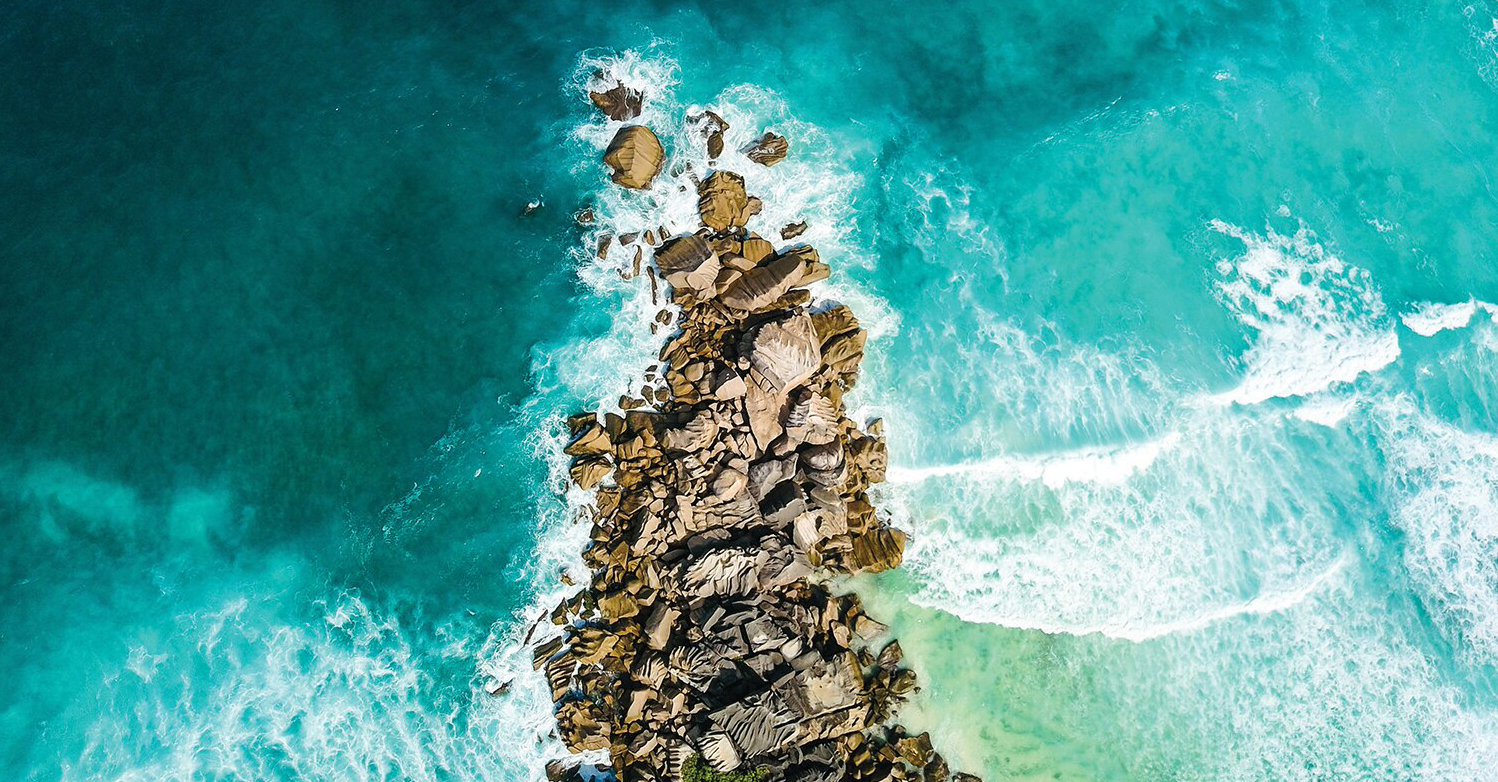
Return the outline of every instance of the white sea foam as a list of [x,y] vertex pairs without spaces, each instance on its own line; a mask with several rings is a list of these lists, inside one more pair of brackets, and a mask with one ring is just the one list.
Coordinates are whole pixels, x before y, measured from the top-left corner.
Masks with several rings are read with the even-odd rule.
[[1438,623],[1455,637],[1459,647],[1487,662],[1498,662],[1498,435],[1461,428],[1422,412],[1409,399],[1397,398],[1380,405],[1380,441],[1387,454],[1394,522],[1407,534],[1402,561]]
[[1295,418],[1328,427],[1334,427],[1341,423],[1357,407],[1358,399],[1352,396],[1344,397],[1320,394],[1306,400],[1292,411],[1291,415]]
[[466,694],[427,674],[431,666],[471,659],[477,644],[470,625],[439,626],[418,646],[411,641],[413,631],[351,591],[311,606],[312,622],[298,622],[291,591],[234,598],[171,618],[166,628],[133,647],[117,673],[106,674],[94,705],[101,717],[91,723],[83,748],[58,769],[61,780],[136,782],[208,779],[341,779],[353,782],[400,779],[416,782],[489,782],[525,778],[536,770],[520,752],[510,759],[496,752],[507,738],[501,715],[477,707]]
[[1195,411],[1174,433],[1148,445],[1109,454],[1070,454],[1058,461],[989,463],[945,472],[939,481],[918,473],[886,489],[888,506],[915,531],[906,563],[922,580],[915,602],[954,613],[969,621],[1076,633],[1101,632],[1123,638],[1143,638],[1240,614],[1274,609],[1332,570],[1341,548],[1337,520],[1357,488],[1352,478],[1326,473],[1316,492],[1300,488],[1307,467],[1280,415],[1267,410],[1251,415],[1210,408]]
[[1094,634],[1135,642],[1143,642],[1167,636],[1196,632],[1223,621],[1241,617],[1270,614],[1293,609],[1324,588],[1344,570],[1350,558],[1344,553],[1323,570],[1299,584],[1288,586],[1279,590],[1259,593],[1250,599],[1215,607],[1200,613],[1151,624],[1142,624],[1126,621],[1101,623],[1094,625],[1069,625],[1057,623],[1040,622],[1005,625],[1017,629],[1031,629],[1048,633],[1080,636]]
[[909,241],[928,259],[948,267],[954,265],[950,256],[954,250],[966,254],[970,260],[968,268],[987,277],[997,275],[1007,286],[1008,276],[1006,267],[1007,253],[1004,244],[987,223],[974,216],[972,202],[974,187],[954,172],[944,167],[935,171],[924,171],[905,179],[904,183],[915,197],[919,225],[911,225],[908,233]]
[[1220,297],[1242,324],[1256,332],[1253,344],[1243,357],[1245,374],[1238,386],[1209,398],[1217,404],[1255,404],[1275,397],[1305,396],[1379,370],[1394,362],[1400,354],[1399,343],[1379,294],[1366,271],[1346,263],[1315,241],[1314,235],[1304,227],[1288,237],[1271,230],[1261,236],[1215,219],[1210,227],[1245,244],[1243,255],[1218,262]]
[[888,477],[891,483],[910,483],[951,476],[990,476],[1028,481],[1039,481],[1054,489],[1070,482],[1121,483],[1152,465],[1161,454],[1177,446],[1181,436],[1173,433],[1144,443],[1110,448],[1084,448],[1066,452],[1036,456],[1003,456],[956,464],[909,468],[895,465],[889,469]]
[[1469,325],[1473,316],[1480,310],[1491,316],[1498,314],[1498,306],[1473,299],[1463,302],[1445,304],[1430,302],[1419,303],[1410,311],[1400,316],[1401,320],[1407,328],[1419,335],[1429,337],[1445,330],[1464,328]]

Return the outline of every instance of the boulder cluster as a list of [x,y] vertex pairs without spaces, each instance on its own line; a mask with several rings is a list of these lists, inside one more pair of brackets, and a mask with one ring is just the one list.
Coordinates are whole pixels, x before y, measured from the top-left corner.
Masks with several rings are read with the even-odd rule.
[[[837,780],[976,780],[950,771],[925,734],[912,735],[891,722],[897,706],[918,685],[886,627],[864,613],[856,594],[836,594],[830,585],[835,576],[897,567],[906,537],[877,516],[866,490],[885,476],[886,450],[879,421],[862,427],[847,417],[842,399],[857,379],[866,334],[848,306],[814,303],[805,286],[828,277],[828,268],[809,245],[778,246],[744,227],[760,206],[736,173],[718,170],[698,187],[701,228],[683,236],[652,230],[648,247],[678,311],[663,310],[659,323],[676,327],[639,394],[619,400],[622,413],[582,413],[569,419],[572,480],[596,490],[590,545],[584,554],[592,581],[551,613],[562,634],[534,649],[534,662],[551,684],[559,735],[571,751],[608,750],[613,775],[624,782],[727,779],[826,782]],[[659,170],[660,144],[648,127],[622,127],[605,157],[621,186],[648,180]],[[784,138],[767,133],[746,156],[764,166],[782,159],[789,146]],[[612,118],[639,94],[622,87],[593,101]],[[562,761],[550,767],[553,780],[580,778],[586,770]],[[725,124],[718,117],[706,139],[719,138]],[[781,237],[798,236],[802,225],[787,226]]]

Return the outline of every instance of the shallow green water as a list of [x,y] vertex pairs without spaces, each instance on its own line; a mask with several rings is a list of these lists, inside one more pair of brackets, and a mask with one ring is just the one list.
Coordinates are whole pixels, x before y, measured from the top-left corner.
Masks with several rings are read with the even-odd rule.
[[[581,99],[587,72],[601,66],[647,85],[649,120],[682,165],[701,155],[680,121],[690,106],[717,106],[733,123],[731,148],[772,126],[792,136],[793,156],[773,169],[745,169],[768,205],[761,232],[801,217],[836,272],[823,296],[852,302],[874,334],[856,404],[888,419],[894,470],[881,502],[915,535],[905,570],[857,585],[898,630],[925,688],[902,717],[987,780],[1476,780],[1498,759],[1498,325],[1498,205],[1491,182],[1498,115],[1498,7],[1398,4],[1356,9],[1304,3],[829,4],[816,9],[649,4],[276,4],[238,10],[200,3],[88,5],[15,3],[0,39],[0,334],[0,737],[0,777],[29,780],[533,780],[549,752],[546,698],[519,643],[581,546],[559,475],[556,417],[626,390],[651,353],[648,292],[593,259],[570,211],[592,202],[605,230],[690,221],[691,202],[666,181],[650,196],[626,196],[604,184],[597,152],[612,132]],[[486,696],[484,683],[519,675],[505,697]]]

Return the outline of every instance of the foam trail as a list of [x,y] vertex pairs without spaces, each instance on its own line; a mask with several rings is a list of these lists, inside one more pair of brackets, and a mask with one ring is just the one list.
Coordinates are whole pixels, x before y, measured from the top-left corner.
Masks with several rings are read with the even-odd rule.
[[915,483],[933,479],[955,476],[987,476],[1033,482],[1038,481],[1052,488],[1059,488],[1068,483],[1087,483],[1118,484],[1147,469],[1163,454],[1177,447],[1181,439],[1179,433],[1171,433],[1160,438],[1141,444],[1112,449],[1090,448],[1037,457],[1019,457],[1003,456],[972,462],[915,468],[891,467],[887,476],[890,483]]
[[[1062,634],[1079,636],[1096,634],[1111,638],[1139,643],[1167,636],[1194,632],[1237,617],[1274,614],[1296,607],[1325,587],[1344,570],[1351,557],[1345,552],[1325,569],[1299,586],[1285,590],[1260,594],[1249,600],[1224,606],[1196,615],[1169,621],[1144,625],[1106,623],[1088,626],[1072,626],[1055,623],[1008,620],[988,622],[1015,629],[1036,630],[1050,634]],[[960,609],[954,611],[950,607],[945,609],[965,619]]]
[[1459,642],[1465,654],[1484,662],[1498,661],[1498,544],[1498,437],[1488,432],[1469,431],[1435,418],[1402,397],[1379,406],[1381,436],[1388,453],[1389,469],[1394,487],[1392,520],[1408,537],[1402,553],[1405,566],[1437,624]]
[[1346,263],[1314,240],[1314,234],[1304,227],[1288,237],[1270,230],[1263,237],[1216,219],[1211,229],[1244,242],[1245,252],[1235,259],[1218,261],[1217,270],[1224,277],[1217,285],[1222,301],[1244,325],[1258,333],[1256,341],[1242,358],[1247,370],[1238,386],[1207,398],[1211,404],[1255,404],[1272,398],[1304,396],[1385,368],[1400,356],[1400,345],[1379,294],[1366,271]]
[[1415,333],[1425,337],[1430,337],[1444,330],[1465,328],[1479,309],[1491,316],[1498,315],[1498,305],[1471,299],[1465,302],[1447,303],[1422,302],[1416,305],[1411,311],[1401,315],[1401,320],[1405,326]]
[[1331,428],[1339,424],[1356,408],[1359,400],[1355,397],[1333,397],[1321,395],[1307,400],[1289,414],[1298,419]]

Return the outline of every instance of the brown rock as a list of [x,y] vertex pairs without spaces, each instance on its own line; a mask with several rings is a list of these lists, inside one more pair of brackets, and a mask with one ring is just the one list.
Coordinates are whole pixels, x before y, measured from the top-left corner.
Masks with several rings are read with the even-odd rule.
[[699,211],[703,224],[716,231],[723,231],[733,227],[742,227],[750,215],[750,203],[744,187],[744,180],[740,175],[725,171],[718,171],[709,176],[699,187]]
[[575,438],[564,450],[567,455],[578,456],[596,455],[609,453],[612,449],[612,443],[603,425],[595,421],[591,425],[581,431]]
[[713,398],[721,400],[735,399],[743,396],[746,392],[746,385],[742,376],[730,369],[723,369],[714,378],[711,393]]
[[640,114],[643,101],[643,92],[628,87],[617,81],[612,88],[604,91],[591,91],[589,96],[593,103],[609,118],[616,121],[623,121],[632,119]]
[[906,762],[919,767],[924,766],[930,762],[933,754],[933,750],[928,733],[924,733],[914,736],[909,736],[896,740],[895,749]]
[[634,189],[643,189],[648,187],[661,168],[664,160],[664,149],[653,131],[644,126],[634,125],[621,128],[609,145],[603,160],[613,169],[612,180],[623,187]]
[[703,237],[693,234],[670,240],[655,251],[655,259],[666,280],[675,288],[696,291],[713,290],[721,268],[717,255]]
[[750,262],[751,266],[757,265],[766,259],[774,255],[774,246],[768,241],[753,234],[742,242],[740,254]]
[[789,148],[788,139],[772,132],[766,132],[762,137],[744,149],[744,154],[751,160],[762,165],[771,166],[785,158]]
[[807,229],[807,224],[804,220],[799,222],[788,224],[781,228],[780,235],[783,240],[791,240],[803,234]]
[[751,377],[757,385],[786,392],[806,381],[820,366],[821,355],[810,318],[802,312],[790,317],[762,325],[754,334],[750,348]]
[[724,304],[737,310],[752,312],[774,303],[787,293],[801,278],[803,268],[802,261],[795,257],[780,258],[765,266],[758,266],[745,273],[725,289],[719,298]]
[[605,456],[586,456],[575,459],[570,466],[569,471],[572,480],[582,489],[593,489],[613,468]]
[[832,308],[812,314],[813,323],[820,342],[825,345],[831,338],[859,329],[859,322],[848,305],[840,304]]
[[879,572],[898,567],[902,560],[906,537],[902,531],[886,528],[878,528],[854,537],[846,563],[850,572]]
[[599,596],[596,605],[605,621],[615,621],[633,616],[639,613],[640,607],[638,599],[627,591],[620,590]]

